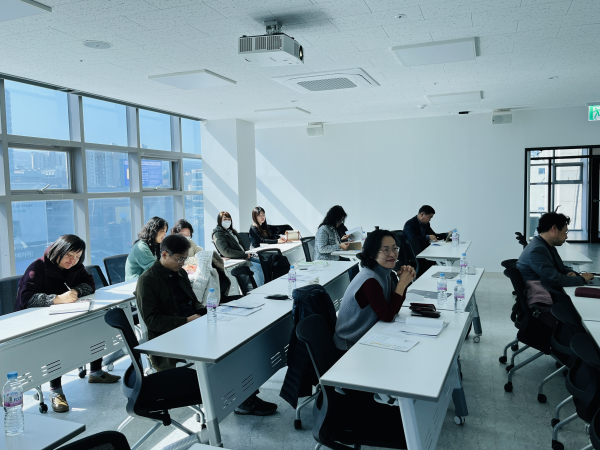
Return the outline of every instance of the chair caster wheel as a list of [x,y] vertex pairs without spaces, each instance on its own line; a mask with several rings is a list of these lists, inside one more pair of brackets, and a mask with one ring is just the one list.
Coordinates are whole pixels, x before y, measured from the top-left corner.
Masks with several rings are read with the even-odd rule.
[[564,445],[558,441],[553,440],[552,443],[552,450],[564,450]]
[[36,392],[33,396],[33,397],[37,402],[39,399],[39,394]]
[[454,423],[459,426],[463,426],[466,421],[466,418],[464,417],[458,416],[454,416]]
[[513,351],[517,351],[519,349],[519,345],[518,344],[514,344],[511,346],[511,350]]
[[473,342],[475,343],[479,343],[480,341],[480,336],[474,336],[473,338]]
[[560,419],[553,418],[551,421],[551,425],[553,429],[560,421]]
[[302,421],[298,419],[295,419],[294,422],[294,428],[297,430],[301,430],[302,428]]
[[39,407],[39,412],[43,414],[46,413],[47,413],[48,409],[47,405],[45,404],[40,404]]
[[114,364],[111,363],[106,366],[106,368],[108,372],[112,372],[114,369]]
[[80,370],[78,374],[79,378],[85,378],[86,374],[87,374],[87,371],[85,370]]
[[509,371],[515,366],[511,364],[511,365],[506,366],[506,368],[505,368],[507,372],[511,372]]
[[547,401],[547,396],[543,394],[538,394],[537,399],[539,403],[546,403]]
[[502,364],[506,364],[507,360],[507,357],[506,356],[503,356],[499,357],[499,362]]
[[504,390],[509,393],[513,391],[513,387],[512,382],[509,382],[504,385]]

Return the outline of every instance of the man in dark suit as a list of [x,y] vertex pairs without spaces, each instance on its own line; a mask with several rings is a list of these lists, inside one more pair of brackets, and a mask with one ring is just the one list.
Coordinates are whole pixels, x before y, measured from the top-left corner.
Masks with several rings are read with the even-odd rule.
[[[403,229],[403,233],[404,237],[407,241],[411,239],[416,239],[422,249],[428,247],[431,241],[436,241],[443,236],[439,235],[436,235],[430,226],[430,222],[436,212],[430,205],[423,205],[419,210],[418,214],[406,222]],[[419,258],[419,276],[435,264],[434,262],[424,259]]]

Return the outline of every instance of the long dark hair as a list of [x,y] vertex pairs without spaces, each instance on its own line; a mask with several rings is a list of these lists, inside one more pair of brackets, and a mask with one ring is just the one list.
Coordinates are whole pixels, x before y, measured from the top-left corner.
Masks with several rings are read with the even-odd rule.
[[261,226],[258,222],[257,216],[261,213],[264,213],[265,211],[262,207],[258,206],[253,209],[252,214],[253,226],[255,226],[263,237],[266,236],[271,238],[271,234],[268,228],[267,222],[266,219],[262,225]]
[[376,260],[382,241],[384,237],[389,236],[396,240],[395,236],[391,231],[379,229],[369,233],[363,244],[362,251],[356,255],[361,262],[361,266],[373,269],[379,264]]
[[136,242],[140,240],[144,241],[150,248],[153,254],[159,257],[160,255],[160,245],[155,241],[159,231],[166,227],[168,230],[168,222],[164,219],[156,216],[148,220],[142,229],[138,234],[138,238],[139,238]]
[[184,219],[179,219],[175,224],[170,233],[171,235],[178,234],[183,230],[181,229],[189,229],[190,231],[190,237],[192,237],[194,232],[193,227],[188,221]]
[[[223,218],[228,218],[232,223],[232,219],[230,214],[226,211],[221,211],[218,215],[217,220],[217,224],[225,229],[222,225]],[[227,230],[231,231],[234,235],[238,235],[237,231],[233,228],[233,222]]]
[[343,208],[339,205],[335,205],[329,209],[326,215],[321,223],[318,228],[324,225],[332,226],[334,229],[337,228],[337,222],[340,221],[344,222],[347,216],[347,215]]
[[86,245],[82,239],[75,235],[69,234],[61,236],[50,246],[46,252],[47,257],[49,260],[57,265],[60,263],[64,256],[71,252],[76,252],[82,251],[82,255],[76,265],[84,264]]

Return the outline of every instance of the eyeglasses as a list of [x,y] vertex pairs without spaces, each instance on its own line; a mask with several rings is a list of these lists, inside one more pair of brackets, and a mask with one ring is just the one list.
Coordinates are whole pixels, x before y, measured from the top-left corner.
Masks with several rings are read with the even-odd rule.
[[184,261],[188,258],[186,257],[182,258],[178,258],[173,255],[174,254],[169,253],[170,256],[178,262],[176,263],[182,264],[180,263],[186,262]]
[[391,254],[398,254],[399,252],[399,247],[396,246],[391,248],[385,247],[380,250],[379,253],[383,253],[384,255]]

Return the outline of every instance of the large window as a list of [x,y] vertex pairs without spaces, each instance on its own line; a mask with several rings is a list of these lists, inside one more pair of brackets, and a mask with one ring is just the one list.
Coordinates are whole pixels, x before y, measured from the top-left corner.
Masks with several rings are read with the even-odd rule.
[[140,142],[140,148],[149,149],[171,151],[171,133],[170,116],[156,112],[140,109],[139,114]]
[[12,202],[13,227],[15,254],[16,274],[20,275],[24,273],[29,264],[44,254],[45,249],[61,235],[74,233],[74,213],[72,200],[63,201]]
[[7,128],[8,134],[65,140],[70,140],[67,93],[12,81],[4,80],[5,89]]
[[[129,252],[136,233],[150,217],[157,216],[164,218],[172,227],[176,219],[187,218],[194,226],[194,241],[204,247],[204,212],[200,139],[200,120],[183,119],[176,114],[142,109],[135,105],[80,96],[68,88],[44,88],[18,81],[8,81],[0,77],[0,105],[7,105],[0,118],[6,113],[8,133],[0,133],[0,141],[9,151],[0,154],[0,161],[6,170],[0,172],[0,213],[0,238],[0,245],[5,253],[10,242],[14,242],[14,252],[0,264],[0,278],[23,273],[60,235],[77,233],[87,244],[85,264],[104,266],[103,258]],[[181,143],[181,151],[172,151],[172,142]]]
[[109,199],[95,199],[89,200],[89,213],[90,233],[92,264],[98,265],[103,267],[103,258],[118,254],[128,253],[132,244],[132,236],[131,207],[129,198],[111,198]]
[[70,189],[70,183],[68,157],[68,153],[64,152],[11,148],[9,148],[10,186],[11,190],[39,190],[47,187],[47,189]]
[[127,146],[126,106],[96,99],[84,97],[82,98],[84,121],[84,136],[86,142],[92,143],[123,146]]

